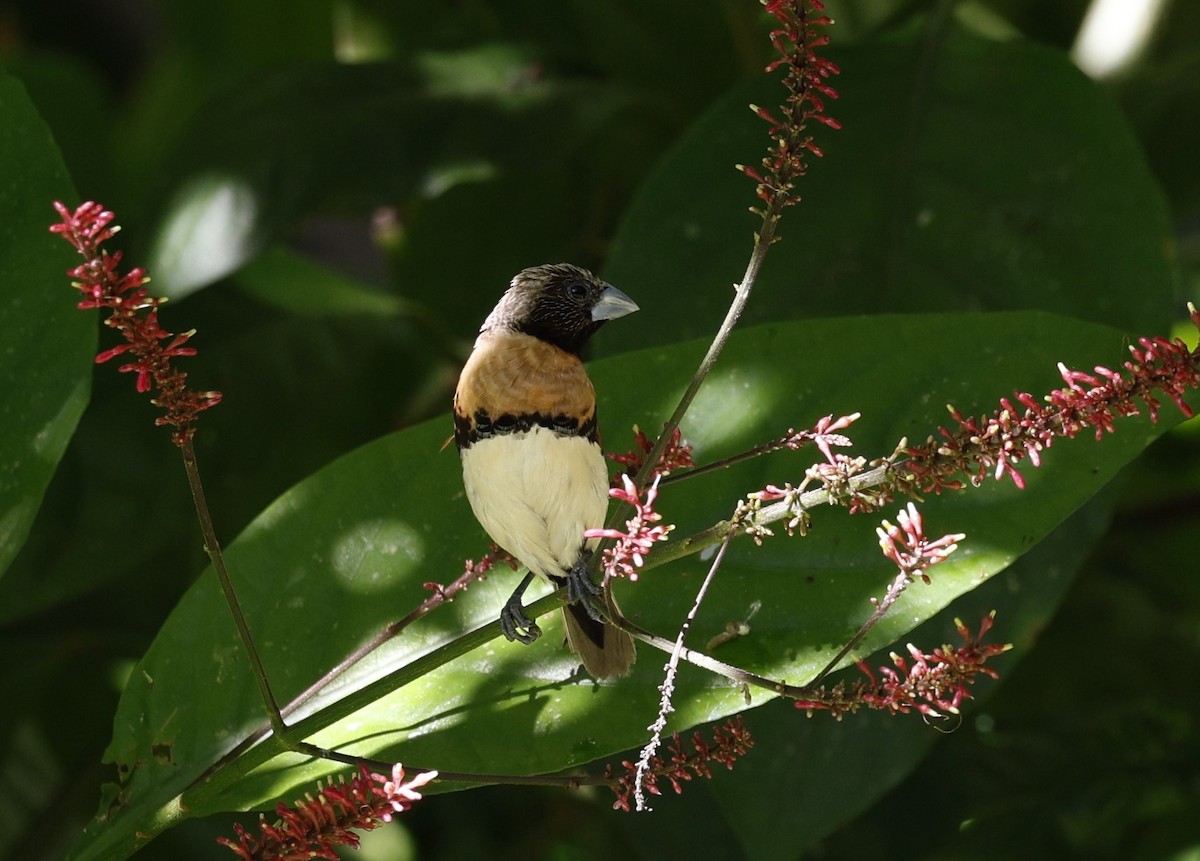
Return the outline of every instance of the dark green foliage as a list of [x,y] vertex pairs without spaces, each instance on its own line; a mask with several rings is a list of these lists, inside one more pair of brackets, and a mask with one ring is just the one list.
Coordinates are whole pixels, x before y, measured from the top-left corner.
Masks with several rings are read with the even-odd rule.
[[[596,269],[643,308],[598,334],[593,368],[606,447],[628,449],[632,423],[653,431],[673,406],[750,255],[755,186],[732,167],[762,158],[766,126],[745,107],[779,100],[778,79],[764,77],[769,27],[754,0],[464,3],[184,2],[41,4],[29,0],[0,15],[0,291],[0,647],[5,655],[0,741],[0,853],[27,858],[116,858],[182,816],[168,805],[262,714],[202,549],[178,455],[127,375],[90,363],[113,335],[73,308],[70,249],[47,232],[53,200],[100,199],[126,229],[109,244],[150,269],[166,329],[198,329],[186,370],[225,401],[200,419],[196,443],[212,509],[274,684],[287,697],[426,595],[424,581],[449,582],[487,546],[462,497],[447,410],[458,362],[511,275],[530,264],[566,260]],[[1018,388],[1039,395],[1061,385],[1054,364],[1119,366],[1137,335],[1166,335],[1198,283],[1197,102],[1197,12],[1178,2],[1145,60],[1115,84],[1094,84],[1065,55],[1085,4],[940,4],[831,2],[839,130],[813,129],[826,158],[812,160],[740,330],[683,427],[704,462],[833,414],[862,411],[853,453],[875,458],[948,422],[943,404],[982,413]],[[610,812],[611,793],[498,787],[433,796],[402,817],[424,858],[879,857],[1177,857],[1194,851],[1200,751],[1195,543],[1200,465],[1194,421],[1142,451],[1181,419],[1168,403],[1159,424],[1124,419],[1113,437],[1055,445],[1021,493],[1006,483],[932,499],[923,508],[930,533],[967,532],[961,553],[909,591],[860,651],[952,642],[954,615],[971,624],[998,609],[994,638],[1017,644],[948,736],[910,716],[805,717],[781,701],[745,713],[757,747],[733,769],[633,816]],[[499,571],[408,633],[338,691],[360,710],[316,739],[420,767],[525,773],[559,770],[641,746],[657,705],[661,657],[644,648],[635,675],[615,688],[570,683],[555,626],[531,649],[495,640],[408,686],[367,687],[380,673],[494,618],[515,576]],[[875,517],[816,511],[813,537],[736,543],[692,634],[698,644],[761,600],[750,636],[721,649],[721,658],[798,683],[837,651],[893,574],[874,546]],[[329,765],[267,755],[248,778],[228,773],[183,799],[190,817],[143,848],[137,858],[231,857],[212,842],[236,813],[308,792]],[[797,481],[816,455],[784,453],[664,491],[659,508],[682,536],[728,516],[738,497],[769,482]],[[705,567],[693,556],[618,587],[622,604],[641,624],[672,637]],[[741,691],[687,668],[669,729],[696,726],[744,708]],[[334,43],[363,59],[338,63]]]

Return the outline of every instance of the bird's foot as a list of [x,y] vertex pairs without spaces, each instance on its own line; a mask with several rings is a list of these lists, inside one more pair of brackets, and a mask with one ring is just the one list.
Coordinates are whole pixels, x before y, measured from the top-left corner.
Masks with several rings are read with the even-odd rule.
[[510,641],[517,641],[525,645],[531,645],[541,634],[540,627],[524,613],[519,594],[515,594],[502,608],[499,619],[500,624],[503,635]]
[[596,603],[603,594],[603,588],[592,581],[588,573],[586,556],[580,559],[567,573],[566,581],[568,602],[582,605],[590,617],[597,620],[603,620],[602,616],[596,608]]

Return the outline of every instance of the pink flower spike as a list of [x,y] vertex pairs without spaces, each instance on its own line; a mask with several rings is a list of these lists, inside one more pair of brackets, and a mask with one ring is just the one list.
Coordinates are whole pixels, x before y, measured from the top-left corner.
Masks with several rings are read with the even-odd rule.
[[[1123,363],[1121,371],[1098,365],[1090,373],[1074,370],[1059,362],[1058,369],[1066,387],[1052,391],[1040,401],[1021,391],[1015,394],[1016,405],[1007,398],[1000,399],[1000,409],[989,415],[968,418],[952,407],[949,411],[958,428],[952,431],[943,427],[923,445],[905,448],[905,482],[912,492],[938,492],[963,486],[956,475],[964,473],[977,486],[990,476],[998,479],[1008,476],[1019,490],[1026,485],[1018,466],[1026,457],[1035,468],[1042,462],[1042,454],[1058,438],[1072,438],[1089,429],[1097,440],[1116,430],[1116,419],[1145,411],[1152,421],[1157,421],[1164,394],[1186,418],[1195,412],[1183,397],[1200,387],[1200,350],[1192,351],[1180,339],[1142,338],[1129,347],[1131,359]],[[1192,306],[1188,313],[1200,317]]]
[[[676,426],[653,472],[658,475],[667,475],[676,470],[695,467],[692,455],[692,446],[682,439],[680,428]],[[634,425],[634,431],[636,451],[621,454],[607,453],[610,459],[625,466],[627,475],[635,475],[641,468],[646,458],[654,448],[656,442]],[[614,477],[614,486],[620,480]]]
[[653,483],[645,492],[645,501],[641,499],[636,487],[628,474],[623,473],[619,476],[623,487],[611,488],[609,496],[631,505],[634,509],[634,514],[626,523],[625,531],[603,528],[592,528],[585,530],[584,537],[591,539],[615,539],[616,543],[603,551],[606,580],[616,577],[625,577],[634,583],[639,577],[639,569],[644,566],[646,556],[657,542],[665,541],[674,526],[651,525],[661,520],[661,515],[652,509],[657,498],[660,475],[656,475]]
[[414,803],[423,799],[422,794],[417,790],[438,777],[437,770],[420,773],[410,781],[404,782],[405,772],[401,763],[393,764],[390,780],[379,774],[371,774],[372,778],[383,785],[375,791],[391,805],[392,811],[382,811],[379,816],[384,822],[391,821],[393,813],[405,812]]
[[810,716],[817,710],[827,710],[835,719],[864,707],[884,711],[894,715],[916,712],[930,718],[938,718],[957,713],[964,701],[971,698],[970,687],[981,677],[998,678],[1000,674],[986,662],[1009,650],[1012,645],[983,643],[983,639],[993,626],[994,612],[985,617],[974,636],[960,620],[956,620],[956,630],[964,643],[956,648],[946,644],[927,652],[912,644],[907,647],[908,659],[895,653],[891,654],[892,666],[880,666],[876,675],[864,661],[857,665],[864,678],[850,684],[840,682],[831,688],[821,687],[812,690],[807,698],[793,702],[796,708],[805,710]]
[[882,554],[897,566],[903,574],[910,578],[921,576],[926,579],[925,570],[943,561],[958,549],[959,542],[965,539],[965,534],[948,534],[932,541],[926,538],[922,515],[911,501],[897,516],[898,526],[885,521],[876,529]]
[[[712,779],[711,763],[723,764],[731,771],[737,759],[747,754],[755,743],[745,726],[742,717],[738,716],[715,728],[712,742],[706,741],[699,731],[693,733],[690,750],[678,732],[674,733],[666,748],[670,758],[655,755],[650,758],[649,770],[643,776],[642,787],[649,795],[662,796],[659,779],[665,779],[676,794],[681,794],[686,783],[700,777]],[[604,769],[609,785],[616,795],[612,809],[630,812],[634,809],[638,766],[625,759],[621,764],[621,774],[611,764]]]

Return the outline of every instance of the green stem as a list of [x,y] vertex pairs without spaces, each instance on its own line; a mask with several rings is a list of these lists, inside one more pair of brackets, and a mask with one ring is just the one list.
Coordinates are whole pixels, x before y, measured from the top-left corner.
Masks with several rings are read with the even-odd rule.
[[278,737],[286,730],[278,703],[273,693],[263,664],[227,569],[207,504],[191,437],[186,435],[178,444],[180,449],[204,543],[205,550],[211,560],[252,669],[272,729]]
[[726,315],[707,352],[697,368],[689,385],[638,472],[633,482],[640,488],[645,487],[651,474],[657,465],[675,429],[679,426],[700,389],[727,343],[748,302],[752,290],[756,283],[768,250],[775,240],[775,230],[784,206],[783,197],[778,195],[771,201],[764,213],[761,231],[755,235],[754,247],[745,272]]
[[733,455],[697,466],[673,472],[662,476],[660,480],[660,487],[680,481],[715,472],[769,453],[777,451],[784,447],[778,440],[772,440]]
[[[724,520],[688,537],[656,546],[653,553],[647,556],[643,570],[650,570],[720,544],[731,530],[770,525],[793,516],[799,510],[808,510],[836,502],[827,489],[817,489],[800,494],[794,502],[783,500],[766,505],[739,524],[731,520]],[[888,473],[895,465],[878,467],[850,478],[848,482],[851,493],[886,484],[889,480]]]

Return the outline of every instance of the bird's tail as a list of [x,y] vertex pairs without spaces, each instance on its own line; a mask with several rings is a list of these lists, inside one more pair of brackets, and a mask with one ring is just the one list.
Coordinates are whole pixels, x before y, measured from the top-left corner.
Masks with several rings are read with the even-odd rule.
[[636,659],[636,654],[633,639],[628,633],[614,626],[592,618],[583,606],[577,603],[564,606],[563,611],[567,641],[570,648],[581,660],[589,674],[598,679],[627,675]]

